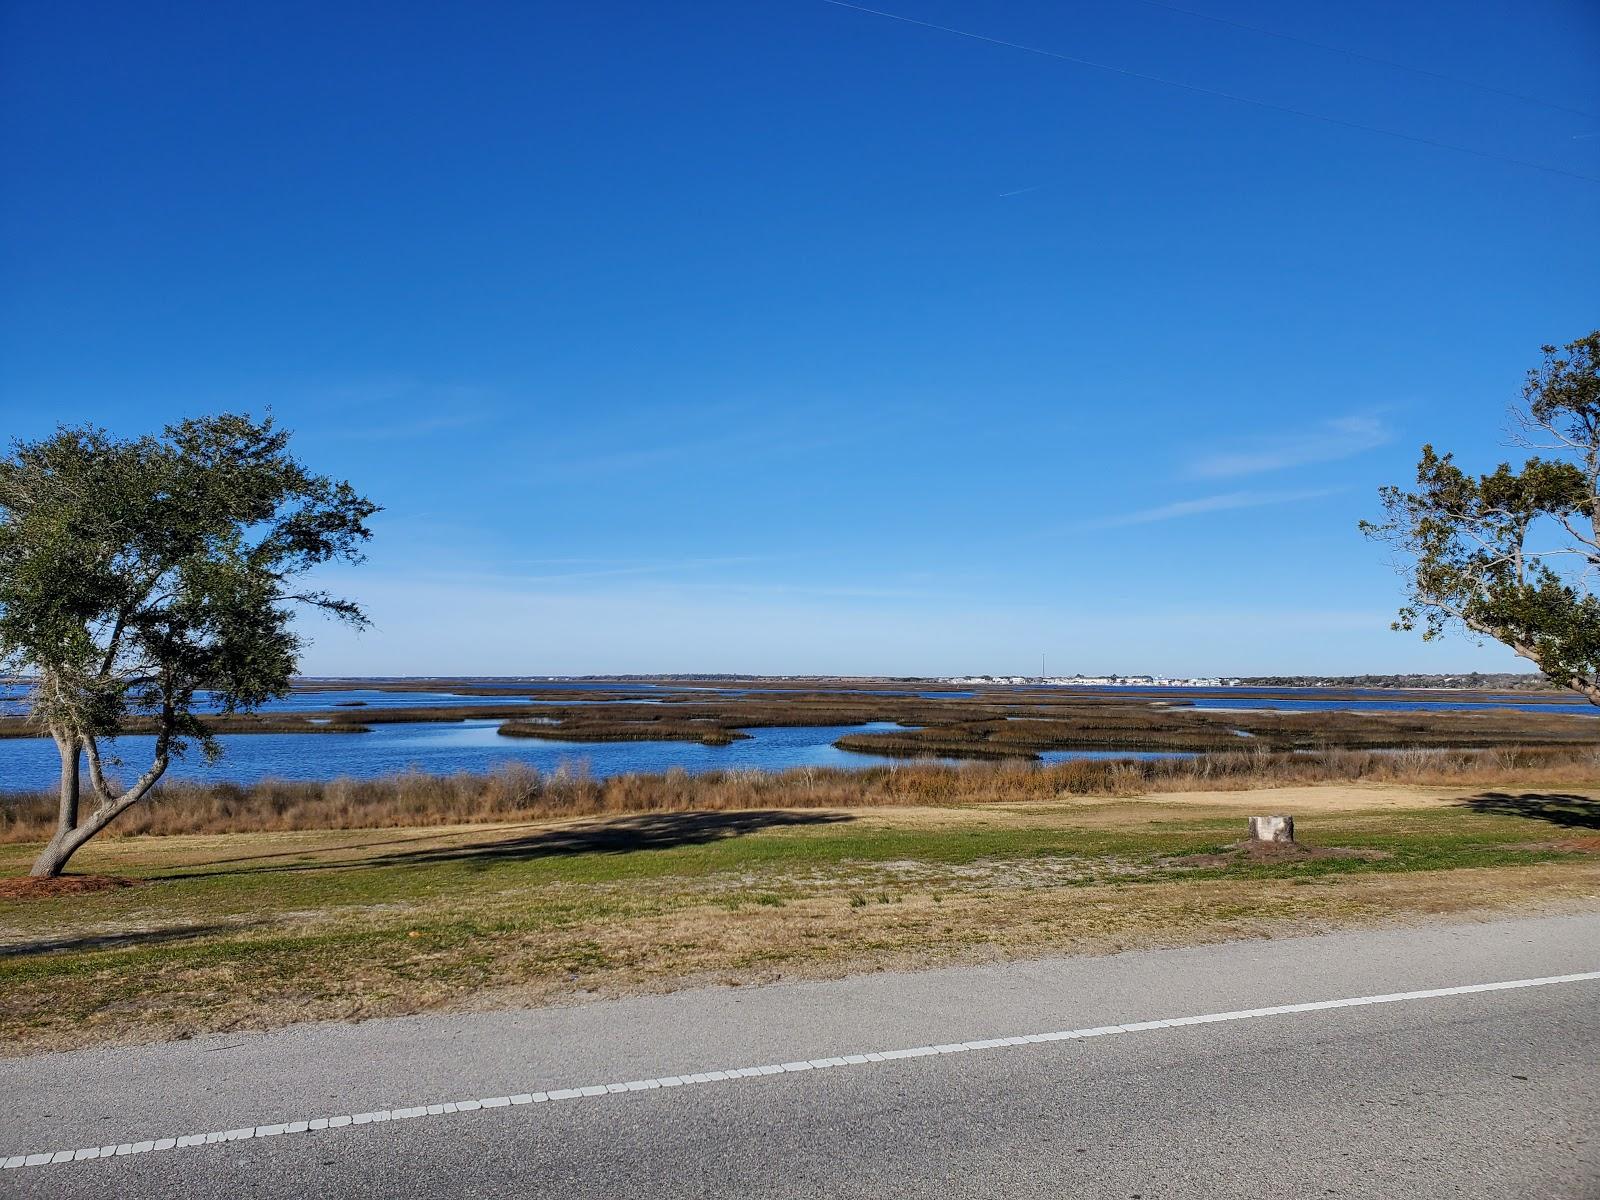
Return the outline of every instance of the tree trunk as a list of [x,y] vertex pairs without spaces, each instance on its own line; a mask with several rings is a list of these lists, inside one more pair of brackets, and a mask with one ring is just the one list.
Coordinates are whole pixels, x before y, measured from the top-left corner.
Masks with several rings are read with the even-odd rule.
[[[169,762],[170,712],[168,726],[158,737],[156,760],[135,785],[120,795],[111,794],[101,773],[97,748],[93,741],[73,735],[55,737],[61,757],[60,804],[56,831],[34,862],[30,872],[32,877],[51,878],[59,876],[74,853],[127,809],[142,799],[163,775]],[[86,751],[89,755],[96,796],[100,801],[87,818],[80,820],[81,778],[80,755]]]
[[54,877],[60,874],[76,846],[69,847],[71,836],[77,827],[81,790],[80,746],[77,737],[52,731],[61,761],[57,827],[51,839],[36,859],[29,873],[35,877]]

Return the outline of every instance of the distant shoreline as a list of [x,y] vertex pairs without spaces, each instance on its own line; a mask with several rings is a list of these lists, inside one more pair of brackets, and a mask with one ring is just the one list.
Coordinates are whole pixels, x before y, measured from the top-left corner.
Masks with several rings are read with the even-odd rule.
[[320,688],[341,684],[416,686],[433,683],[461,683],[488,686],[524,686],[542,684],[737,684],[955,687],[959,686],[1140,687],[1375,689],[1418,691],[1537,692],[1568,694],[1569,690],[1554,684],[1535,672],[1462,672],[1423,674],[1301,675],[1180,677],[1153,675],[1049,676],[999,675],[948,675],[940,676],[747,674],[725,673],[652,673],[564,675],[349,675],[299,676],[294,681],[295,687]]

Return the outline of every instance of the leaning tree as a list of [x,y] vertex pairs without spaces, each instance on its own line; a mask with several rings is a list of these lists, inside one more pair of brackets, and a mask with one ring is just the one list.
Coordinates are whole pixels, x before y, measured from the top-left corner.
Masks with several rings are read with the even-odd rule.
[[[162,435],[119,440],[98,427],[61,428],[45,440],[16,443],[0,464],[0,667],[26,682],[30,715],[54,740],[61,759],[57,830],[32,867],[34,876],[58,876],[73,853],[123,813],[147,798],[174,758],[197,746],[212,761],[221,749],[206,718],[209,713],[245,712],[286,693],[303,642],[292,626],[297,609],[314,609],[359,626],[366,622],[359,605],[297,582],[313,567],[334,560],[359,561],[375,506],[344,482],[311,473],[288,451],[288,432],[242,415],[219,415],[169,425]],[[153,757],[131,784],[118,784],[109,742],[131,724],[154,731]]]
[[1550,678],[1600,704],[1600,599],[1595,594],[1600,571],[1600,334],[1598,330],[1563,347],[1543,346],[1543,363],[1528,373],[1521,405],[1514,410],[1517,442],[1536,453],[1516,469],[1504,462],[1491,473],[1473,477],[1430,445],[1423,447],[1415,492],[1389,486],[1381,490],[1385,520],[1361,523],[1366,535],[1390,542],[1399,551],[1410,579],[1410,596],[1393,627],[1403,630],[1422,629],[1424,639],[1434,639],[1453,627],[1503,643]]

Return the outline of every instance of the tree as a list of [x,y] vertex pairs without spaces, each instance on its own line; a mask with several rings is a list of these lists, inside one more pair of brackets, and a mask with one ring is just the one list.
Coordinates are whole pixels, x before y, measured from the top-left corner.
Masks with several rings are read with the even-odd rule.
[[1424,639],[1433,640],[1454,626],[1503,643],[1550,678],[1600,704],[1600,602],[1594,591],[1600,564],[1600,334],[1600,329],[1561,348],[1543,346],[1543,363],[1528,373],[1520,408],[1514,409],[1518,444],[1549,455],[1529,457],[1518,471],[1502,462],[1493,473],[1473,478],[1431,445],[1423,446],[1415,492],[1389,486],[1380,490],[1386,518],[1380,523],[1362,522],[1363,532],[1395,546],[1410,576],[1410,596],[1393,627],[1402,630],[1422,629]]
[[[288,451],[288,432],[240,414],[181,421],[155,436],[120,441],[97,427],[61,427],[44,441],[14,443],[10,456],[0,460],[0,668],[31,680],[30,715],[53,738],[60,755],[59,817],[55,833],[32,867],[34,876],[56,876],[80,847],[150,793],[173,759],[195,745],[213,762],[221,749],[203,714],[247,712],[287,692],[303,641],[291,628],[296,610],[313,609],[360,627],[367,620],[356,603],[296,584],[309,569],[332,560],[360,561],[369,517],[380,510],[347,484],[309,473]],[[130,786],[117,786],[107,772],[116,762],[102,746],[134,719],[155,729],[153,760]],[[85,762],[92,808],[83,813]]]

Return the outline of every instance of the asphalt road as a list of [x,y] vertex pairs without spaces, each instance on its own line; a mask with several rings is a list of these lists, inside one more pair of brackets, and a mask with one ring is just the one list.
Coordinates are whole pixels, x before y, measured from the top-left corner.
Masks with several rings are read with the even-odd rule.
[[[1213,1197],[1600,1197],[1600,979],[1287,1012],[1248,1013],[1263,1008],[1600,971],[1600,914],[1414,928],[744,989],[716,989],[550,1010],[424,1017],[0,1061],[0,1157],[149,1142],[151,1151],[0,1170],[0,1196],[642,1196]],[[1231,1019],[963,1049],[958,1043],[1223,1013]],[[161,1138],[248,1129],[250,1140],[167,1147]],[[518,1102],[429,1114],[425,1106],[472,1097]],[[561,1090],[626,1082],[639,1090],[565,1097]],[[763,1065],[769,1073],[725,1080],[705,1073]],[[342,1125],[343,1116],[376,1112],[387,1119]],[[910,1058],[881,1053],[942,1046]],[[336,1128],[293,1125],[333,1117]]]

